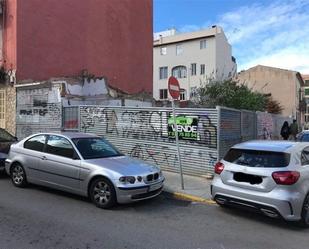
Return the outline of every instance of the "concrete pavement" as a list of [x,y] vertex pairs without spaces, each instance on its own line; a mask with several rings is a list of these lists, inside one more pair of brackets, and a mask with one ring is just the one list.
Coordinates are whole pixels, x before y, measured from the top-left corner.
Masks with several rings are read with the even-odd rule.
[[183,199],[192,201],[197,202],[205,202],[210,204],[214,204],[215,202],[211,200],[210,187],[212,180],[201,177],[191,176],[187,175],[183,175],[184,181],[184,191],[181,187],[181,182],[179,173],[175,173],[166,171],[163,171],[163,175],[164,175],[166,179],[164,189],[165,192],[169,194],[178,199]]

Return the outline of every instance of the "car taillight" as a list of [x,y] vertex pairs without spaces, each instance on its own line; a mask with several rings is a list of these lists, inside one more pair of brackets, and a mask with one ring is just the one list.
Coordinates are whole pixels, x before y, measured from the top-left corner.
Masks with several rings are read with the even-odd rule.
[[220,162],[218,162],[215,164],[214,171],[216,174],[221,174],[221,173],[224,169],[224,164]]
[[272,173],[272,176],[274,180],[277,184],[284,185],[291,185],[295,184],[298,180],[300,176],[300,173],[296,171],[278,171],[280,172],[276,172]]

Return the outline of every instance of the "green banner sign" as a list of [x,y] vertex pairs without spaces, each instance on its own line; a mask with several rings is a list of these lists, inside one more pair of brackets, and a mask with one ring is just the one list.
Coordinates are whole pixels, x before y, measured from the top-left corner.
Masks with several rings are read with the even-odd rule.
[[193,140],[199,140],[198,127],[198,118],[199,117],[195,116],[178,115],[176,118],[176,127],[174,124],[174,120],[172,116],[169,117],[168,122],[168,137],[171,138],[175,138],[175,132],[177,128],[179,140],[180,139]]

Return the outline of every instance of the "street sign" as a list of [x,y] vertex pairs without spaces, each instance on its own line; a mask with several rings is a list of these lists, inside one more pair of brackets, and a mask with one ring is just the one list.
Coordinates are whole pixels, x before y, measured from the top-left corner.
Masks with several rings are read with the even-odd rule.
[[180,86],[178,81],[175,77],[171,76],[170,78],[169,76],[168,85],[168,89],[170,94],[174,100],[177,100],[179,98],[180,94]]
[[174,127],[175,131],[175,136],[177,151],[178,158],[179,170],[181,181],[181,187],[183,191],[184,189],[184,184],[182,168],[181,160],[180,149],[179,141],[177,124],[176,120],[175,107],[175,100],[178,100],[180,95],[180,88],[178,80],[175,77],[171,76],[168,81],[168,88],[169,92],[173,99],[172,102],[173,122]]

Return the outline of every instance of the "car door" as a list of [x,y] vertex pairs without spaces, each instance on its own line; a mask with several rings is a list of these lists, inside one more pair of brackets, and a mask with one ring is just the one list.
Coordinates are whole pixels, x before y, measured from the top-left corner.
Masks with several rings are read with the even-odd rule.
[[22,159],[22,163],[25,169],[28,180],[40,180],[40,172],[38,171],[39,163],[42,157],[43,155],[44,157],[44,152],[43,152],[46,140],[46,136],[44,135],[36,135],[25,141],[23,145],[23,149],[20,152]]
[[69,189],[74,190],[80,190],[80,164],[81,162],[76,153],[70,141],[64,137],[56,135],[48,135],[45,150],[44,156],[41,157],[39,165],[39,169],[41,173],[41,180],[50,184]]

